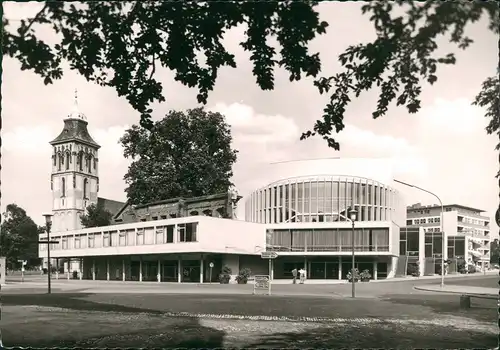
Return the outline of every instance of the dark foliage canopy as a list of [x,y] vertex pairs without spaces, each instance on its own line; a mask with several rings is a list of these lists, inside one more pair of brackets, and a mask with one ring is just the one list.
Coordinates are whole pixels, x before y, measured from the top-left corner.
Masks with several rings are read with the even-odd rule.
[[112,213],[105,209],[103,204],[99,203],[93,203],[88,205],[86,209],[86,213],[79,218],[83,227],[87,228],[94,227],[107,226],[111,224],[112,218]]
[[[467,49],[473,41],[466,33],[466,25],[486,16],[489,20],[489,30],[499,33],[499,7],[496,1],[378,1],[367,2],[361,10],[369,15],[377,34],[377,39],[370,43],[350,46],[339,58],[344,70],[333,76],[321,76],[321,63],[319,53],[309,53],[308,44],[315,36],[325,33],[328,23],[320,21],[316,8],[317,1],[251,2],[132,2],[108,1],[73,3],[58,1],[44,2],[44,7],[35,17],[23,21],[16,27],[3,17],[3,49],[6,54],[19,60],[23,70],[29,69],[40,75],[47,85],[62,76],[61,62],[65,60],[86,79],[115,89],[120,96],[125,96],[133,108],[141,114],[141,126],[152,129],[150,104],[154,101],[166,101],[161,85],[154,75],[158,64],[175,72],[175,79],[185,85],[198,89],[198,102],[206,103],[208,94],[214,87],[219,67],[236,67],[234,56],[225,49],[221,41],[225,31],[244,23],[248,28],[241,47],[250,52],[257,84],[264,90],[274,89],[274,67],[285,67],[291,82],[311,75],[320,93],[329,93],[330,97],[323,114],[309,131],[303,133],[302,138],[317,135],[325,139],[331,148],[340,149],[333,135],[344,129],[344,115],[351,99],[375,87],[380,89],[379,100],[373,111],[374,119],[384,115],[393,101],[415,114],[420,108],[420,95],[423,83],[433,84],[438,78],[438,67],[443,64],[454,64],[456,60],[453,53],[437,56],[437,37],[444,35],[460,49]],[[487,109],[487,117],[491,119],[487,129],[488,133],[499,133],[499,84],[497,72],[485,82],[474,103]],[[59,35],[60,41],[52,47],[39,39],[34,30],[34,24],[50,26]],[[270,37],[277,38],[278,48],[269,46]],[[204,53],[206,63],[198,61],[197,53]],[[396,15],[396,9],[404,15]]]
[[121,140],[124,150],[124,156],[133,160],[125,177],[128,186],[126,190],[128,199],[133,204],[142,204],[164,199],[182,197],[186,198],[226,192],[232,184],[230,180],[232,176],[232,166],[236,160],[237,151],[231,148],[232,139],[229,127],[226,123],[223,114],[206,111],[202,108],[188,109],[185,113],[178,111],[170,111],[165,118],[154,123],[150,131],[135,125],[128,129]]
[[7,265],[12,268],[21,266],[18,260],[26,260],[32,262],[38,259],[38,234],[44,232],[43,228],[38,226],[27,214],[25,210],[15,204],[8,204],[5,213],[3,213],[4,219],[1,225],[0,242],[0,256],[6,256]]

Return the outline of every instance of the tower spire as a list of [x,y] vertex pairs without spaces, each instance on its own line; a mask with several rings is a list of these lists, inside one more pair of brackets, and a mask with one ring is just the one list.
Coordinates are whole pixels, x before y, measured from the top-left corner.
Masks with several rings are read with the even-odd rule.
[[78,92],[76,88],[75,87],[74,94],[74,100],[73,107],[72,111],[69,116],[70,118],[74,118],[84,120],[86,120],[86,118],[84,114],[80,112],[78,104]]

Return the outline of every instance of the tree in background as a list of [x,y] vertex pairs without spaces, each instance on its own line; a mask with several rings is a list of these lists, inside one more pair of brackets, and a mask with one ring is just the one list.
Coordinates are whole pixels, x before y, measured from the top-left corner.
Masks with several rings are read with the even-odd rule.
[[142,204],[163,199],[181,197],[194,197],[223,192],[227,192],[231,185],[232,167],[236,160],[237,151],[231,148],[232,138],[229,127],[221,113],[208,112],[201,108],[187,110],[186,112],[170,111],[165,118],[154,123],[150,131],[135,125],[128,129],[120,140],[124,148],[124,156],[133,160],[125,177],[127,185],[126,191],[129,202],[133,204]]
[[104,208],[104,205],[101,203],[96,204],[92,203],[93,204],[88,205],[86,209],[86,213],[79,218],[83,227],[87,228],[94,227],[107,226],[111,224],[113,214]]
[[15,204],[9,204],[3,214],[4,220],[1,225],[0,244],[0,256],[5,256],[8,268],[13,268],[21,266],[18,260],[24,260],[28,261],[28,267],[39,264],[38,251],[38,236],[40,232],[43,232],[43,228],[40,227],[27,215],[25,210]]
[[[474,40],[466,36],[466,25],[486,16],[489,20],[489,29],[498,34],[500,29],[499,4],[494,1],[390,1],[381,0],[365,3],[361,12],[371,17],[377,36],[373,42],[351,46],[339,58],[344,70],[336,75],[328,77],[320,77],[322,64],[319,53],[309,53],[308,44],[317,36],[325,33],[328,23],[320,21],[316,8],[318,1],[254,2],[136,2],[131,3],[102,1],[75,4],[63,2],[43,2],[43,9],[33,18],[26,19],[16,28],[11,25],[8,18],[3,18],[3,49],[6,54],[19,60],[23,71],[29,69],[42,76],[46,85],[62,77],[62,61],[66,61],[89,81],[116,89],[119,96],[125,96],[133,108],[141,114],[141,126],[152,129],[150,104],[155,101],[165,101],[161,83],[155,78],[156,66],[160,65],[174,71],[176,80],[187,86],[199,89],[198,101],[205,104],[209,91],[213,90],[219,68],[226,66],[236,68],[234,56],[226,50],[221,41],[228,30],[243,24],[247,26],[244,39],[240,44],[250,55],[257,84],[264,90],[272,90],[274,86],[274,67],[279,66],[288,71],[290,81],[297,81],[306,76],[311,76],[320,94],[332,92],[323,114],[316,122],[312,129],[302,134],[302,139],[317,135],[326,140],[329,146],[337,150],[340,146],[331,135],[344,129],[344,114],[351,99],[374,87],[380,88],[379,101],[373,112],[373,118],[384,116],[391,102],[405,106],[410,114],[420,110],[420,95],[423,82],[434,83],[438,78],[437,72],[440,65],[454,64],[456,60],[453,53],[437,56],[437,37],[444,35],[460,49],[467,49]],[[500,132],[500,88],[498,74],[486,80],[474,103],[487,109],[486,116],[492,119],[487,128],[489,134]],[[60,41],[51,47],[35,35],[34,25],[50,26],[59,36]],[[205,63],[198,60],[197,53],[205,54]],[[277,47],[269,46],[270,38],[276,39]]]

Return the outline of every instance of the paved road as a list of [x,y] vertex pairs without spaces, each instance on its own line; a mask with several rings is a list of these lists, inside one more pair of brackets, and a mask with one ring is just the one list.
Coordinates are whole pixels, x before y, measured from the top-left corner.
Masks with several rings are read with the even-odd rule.
[[[187,294],[252,294],[253,285],[243,285],[231,284],[227,285],[215,284],[183,284],[173,283],[139,282],[72,280],[61,279],[52,281],[53,292],[64,292],[107,293],[114,294],[118,293]],[[433,279],[411,280],[361,283],[356,283],[356,295],[360,298],[377,298],[389,294],[425,294],[426,292],[414,290],[414,286],[440,283],[440,278]],[[293,296],[317,296],[342,298],[351,296],[351,284],[345,284],[295,284],[273,284],[272,289],[272,295]],[[32,276],[23,283],[12,283],[2,288],[2,294],[22,293],[46,293],[46,278]],[[498,276],[475,276],[449,278],[446,283],[457,285],[467,285],[481,287],[497,288]]]

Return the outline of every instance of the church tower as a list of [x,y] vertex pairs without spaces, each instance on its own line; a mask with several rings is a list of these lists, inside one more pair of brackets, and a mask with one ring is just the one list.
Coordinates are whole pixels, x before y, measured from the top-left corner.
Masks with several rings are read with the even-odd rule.
[[85,213],[86,207],[93,203],[97,203],[97,198],[99,185],[98,170],[98,151],[100,147],[92,138],[87,129],[88,123],[84,114],[79,111],[78,106],[77,93],[75,89],[75,97],[73,110],[64,121],[63,131],[50,143],[53,147],[51,181],[51,187],[53,202],[53,217],[52,231],[57,232],[81,229],[80,216]]

